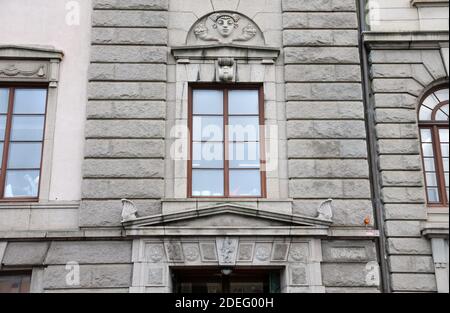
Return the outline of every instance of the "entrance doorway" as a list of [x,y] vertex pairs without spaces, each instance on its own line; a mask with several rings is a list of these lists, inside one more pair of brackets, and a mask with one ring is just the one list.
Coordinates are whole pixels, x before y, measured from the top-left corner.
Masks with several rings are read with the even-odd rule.
[[281,270],[267,269],[246,269],[216,268],[197,268],[195,269],[173,269],[172,274],[174,290],[175,293],[233,293],[237,294],[244,293],[280,293],[280,278]]

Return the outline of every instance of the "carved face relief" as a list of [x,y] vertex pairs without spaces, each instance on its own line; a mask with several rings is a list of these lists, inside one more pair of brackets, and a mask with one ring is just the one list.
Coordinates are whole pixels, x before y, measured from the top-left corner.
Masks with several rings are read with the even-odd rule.
[[228,12],[222,12],[220,13],[213,13],[197,21],[193,28],[188,36],[187,44],[196,44],[200,41],[207,42],[217,42],[225,44],[236,42],[247,42],[252,41],[252,44],[265,45],[263,35],[253,21],[246,17],[238,13]]
[[215,25],[216,25],[217,30],[221,36],[222,35],[225,38],[229,37],[238,25],[233,18],[229,16],[223,15],[218,18]]

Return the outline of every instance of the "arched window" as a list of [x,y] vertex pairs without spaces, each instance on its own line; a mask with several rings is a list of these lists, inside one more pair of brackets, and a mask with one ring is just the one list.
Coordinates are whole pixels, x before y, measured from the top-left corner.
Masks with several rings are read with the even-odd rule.
[[429,205],[448,206],[449,196],[449,95],[449,89],[446,85],[436,88],[427,93],[422,102],[419,109],[419,122],[421,137],[422,153],[425,175],[428,203]]

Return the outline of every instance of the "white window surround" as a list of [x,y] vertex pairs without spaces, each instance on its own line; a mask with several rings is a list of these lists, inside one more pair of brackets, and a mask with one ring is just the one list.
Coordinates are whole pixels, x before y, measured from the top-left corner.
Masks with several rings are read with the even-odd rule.
[[[281,142],[276,155],[283,155],[282,151],[285,141],[285,135],[280,124],[284,117],[285,112],[281,112],[283,106],[278,104],[284,101],[283,95],[277,92],[277,70],[276,61],[280,52],[279,48],[267,47],[252,47],[228,44],[209,46],[185,46],[172,48],[172,53],[176,62],[171,70],[175,72],[173,80],[169,82],[175,89],[174,97],[170,100],[168,105],[174,107],[169,112],[167,130],[171,131],[173,126],[183,129],[187,127],[188,123],[187,109],[188,103],[188,83],[209,83],[217,81],[217,58],[226,57],[235,60],[236,66],[236,76],[234,80],[237,83],[262,83],[264,87],[266,125],[274,125],[278,130],[278,138],[277,143]],[[187,160],[169,160],[168,168],[173,169],[172,177],[166,181],[166,192],[169,199],[187,199]],[[288,198],[287,189],[287,175],[282,175],[283,167],[287,167],[287,162],[280,157],[277,168],[273,171],[267,173],[267,199],[284,199]],[[176,140],[183,140],[188,144],[188,138],[178,138],[176,134],[170,133],[172,143]],[[270,134],[266,138],[265,146],[270,148],[271,142]],[[271,158],[267,154],[266,159]]]
[[32,46],[0,45],[0,83],[4,82],[13,83],[35,83],[37,82],[48,83],[48,97],[44,144],[40,182],[39,202],[48,202],[49,198],[51,174],[53,148],[55,125],[60,64],[64,55],[62,51],[57,50],[52,47]]

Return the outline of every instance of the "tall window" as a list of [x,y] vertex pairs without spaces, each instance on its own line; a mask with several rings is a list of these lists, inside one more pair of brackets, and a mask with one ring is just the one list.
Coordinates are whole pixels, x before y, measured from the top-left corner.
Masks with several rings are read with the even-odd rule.
[[448,206],[449,194],[449,93],[449,88],[441,88],[432,90],[425,98],[422,103],[419,110],[419,120],[421,136],[422,150],[428,201],[429,205],[433,205]]
[[188,192],[190,197],[265,197],[265,180],[264,163],[259,156],[264,155],[263,144],[263,132],[259,128],[264,125],[262,87],[242,87],[206,88],[190,88],[189,121],[191,136],[191,157],[189,163],[189,177]]
[[44,130],[47,98],[47,89],[41,88],[7,87],[0,87],[0,177],[0,199],[5,200],[30,200],[37,199],[39,194],[39,185],[44,134]]

